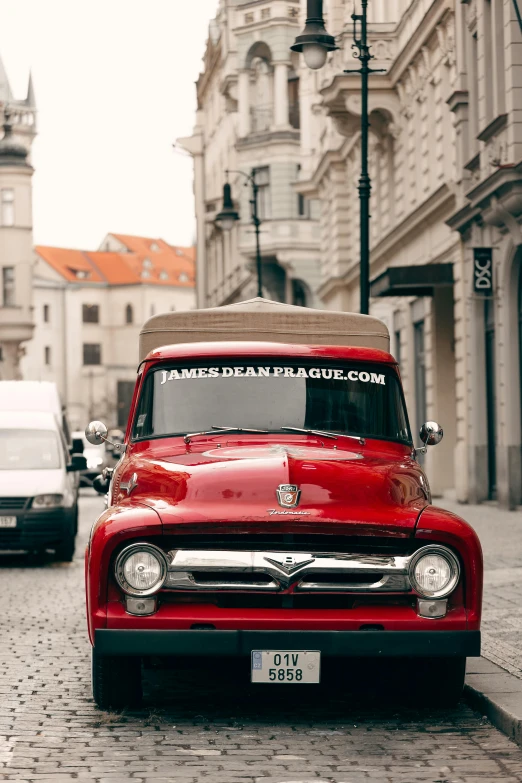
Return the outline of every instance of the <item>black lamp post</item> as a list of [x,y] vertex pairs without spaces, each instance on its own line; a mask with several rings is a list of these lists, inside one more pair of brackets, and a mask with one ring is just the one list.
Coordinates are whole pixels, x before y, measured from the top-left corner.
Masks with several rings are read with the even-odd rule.
[[[369,67],[369,63],[372,58],[367,41],[367,12],[368,0],[361,0],[362,14],[352,14],[354,25],[354,57],[360,61],[361,65],[360,69],[348,70],[344,73],[361,73],[361,173],[359,181],[360,215],[360,313],[369,314],[369,234],[371,182],[368,169],[368,131],[369,127],[368,106],[368,74],[378,71]],[[322,0],[307,0],[307,20],[302,34],[298,36],[291,49],[298,52],[303,52],[306,64],[313,69],[321,68],[325,63],[328,52],[338,48],[333,37],[326,32],[324,25]],[[360,38],[357,37],[357,22],[360,22]]]
[[[251,221],[254,226],[256,241],[257,296],[262,297],[262,267],[260,243],[260,227],[262,222],[258,213],[258,197],[259,187],[256,181],[256,175],[257,171],[254,167],[250,174],[240,171],[227,171],[226,174],[233,173],[239,174],[247,179],[250,183],[252,187],[252,197],[250,201],[251,209]],[[235,209],[232,199],[230,183],[226,182],[223,188],[223,207],[219,214],[216,216],[215,221],[224,231],[230,231],[235,223],[240,219],[239,213]]]

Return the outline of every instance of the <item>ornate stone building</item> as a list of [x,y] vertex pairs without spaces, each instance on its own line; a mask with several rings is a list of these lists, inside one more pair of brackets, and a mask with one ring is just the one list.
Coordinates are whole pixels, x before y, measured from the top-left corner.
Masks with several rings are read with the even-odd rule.
[[[254,168],[259,186],[259,211],[262,222],[260,238],[263,276],[263,291],[269,298],[309,305],[321,305],[315,294],[319,281],[319,226],[314,217],[317,204],[294,191],[301,165],[301,134],[302,96],[298,71],[300,59],[289,50],[298,29],[299,0],[220,0],[216,18],[211,22],[203,69],[197,83],[198,111],[194,136],[179,141],[194,157],[197,228],[198,306],[223,304],[247,298],[256,294],[255,240],[251,218],[251,189],[246,179],[236,172],[250,173]],[[221,231],[215,218],[221,209],[227,169],[240,222],[230,232]]]
[[36,110],[33,86],[30,78],[26,98],[22,100],[14,99],[3,64],[0,59],[0,122],[3,128],[0,144],[0,272],[1,276],[0,305],[0,380],[20,378],[20,363],[24,343],[31,338],[34,329],[31,306],[32,222],[32,178],[33,170],[30,160],[30,149],[36,133]]
[[[445,441],[427,455],[427,467],[435,495],[452,490],[462,502],[497,498],[504,507],[521,502],[521,311],[522,119],[522,39],[511,0],[369,0],[369,35],[375,59],[371,67],[386,69],[370,76],[371,241],[372,313],[388,321],[394,352],[399,359],[414,432],[424,420],[434,418],[445,427]],[[321,71],[299,70],[302,95],[310,96],[303,120],[299,193],[320,201],[320,287],[318,292],[327,308],[347,310],[358,309],[359,211],[357,188],[360,166],[360,79],[342,72],[357,65],[352,56],[353,5],[339,0],[324,0],[328,33],[338,35],[339,50],[333,53]],[[493,291],[474,293],[473,278],[474,248],[493,248]],[[302,0],[301,26],[306,3]]]

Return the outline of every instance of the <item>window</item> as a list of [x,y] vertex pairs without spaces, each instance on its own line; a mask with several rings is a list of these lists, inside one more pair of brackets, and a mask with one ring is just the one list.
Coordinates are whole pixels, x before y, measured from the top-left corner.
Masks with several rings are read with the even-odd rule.
[[13,470],[56,470],[63,464],[60,458],[60,445],[56,434],[53,430],[5,429],[0,431],[0,437],[2,444],[2,449],[0,453],[0,470],[4,471]]
[[[133,429],[133,438],[159,437],[211,429],[215,422],[233,422],[234,426],[265,429],[271,432],[281,432],[283,427],[298,427],[412,443],[399,382],[394,372],[383,365],[359,365],[305,360],[301,363],[280,362],[284,366],[274,367],[269,360],[261,365],[225,367],[194,367],[166,365],[148,373],[141,396]],[[211,384],[205,381],[209,376],[213,379]]]
[[50,346],[45,346],[44,349],[44,361],[45,365],[49,366],[51,363],[51,350]]
[[49,323],[50,319],[50,307],[48,304],[44,304],[43,307],[43,319],[44,323]]
[[1,194],[1,218],[2,226],[9,227],[14,225],[14,190],[10,188],[8,189],[2,189]]
[[416,414],[416,425],[418,431],[427,418],[426,381],[425,330],[424,319],[414,324],[414,347],[415,369]]
[[99,323],[99,306],[95,305],[83,304],[82,309],[82,317],[83,323]]
[[256,182],[258,186],[258,215],[261,220],[265,220],[271,218],[271,206],[270,183],[270,174],[269,167],[263,167],[256,170]]
[[254,14],[253,12],[249,12],[244,15],[244,24],[246,25],[250,24],[254,22]]
[[0,346],[0,362],[3,362],[4,358],[3,353],[3,346]]
[[101,365],[101,344],[83,344],[83,365]]
[[3,267],[2,272],[2,288],[3,294],[2,303],[4,307],[11,307],[15,306],[15,271],[14,267],[10,266],[8,267]]
[[133,322],[133,308],[131,304],[126,305],[125,316],[125,320],[126,324],[132,324]]
[[271,9],[269,8],[265,8],[261,10],[261,19],[264,20],[269,19],[271,15]]
[[495,323],[494,300],[487,297],[484,301],[485,344],[486,393],[487,433],[488,486],[488,499],[495,499],[497,487],[497,469],[496,458],[497,436],[496,397]]
[[302,281],[297,279],[292,279],[292,304],[297,306],[306,307],[307,305],[307,293],[305,285]]

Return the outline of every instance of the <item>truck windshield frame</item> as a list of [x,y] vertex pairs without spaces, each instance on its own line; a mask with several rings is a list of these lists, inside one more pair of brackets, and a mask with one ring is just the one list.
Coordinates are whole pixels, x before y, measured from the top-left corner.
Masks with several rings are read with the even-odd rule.
[[[328,431],[340,436],[346,435],[395,442],[412,447],[412,439],[402,387],[394,366],[358,361],[327,359],[256,359],[171,362],[154,365],[145,376],[132,423],[131,442],[184,436],[188,433],[211,430],[213,426],[265,429],[270,434],[288,435],[283,426]],[[167,427],[167,421],[174,423],[175,415],[185,426]]]

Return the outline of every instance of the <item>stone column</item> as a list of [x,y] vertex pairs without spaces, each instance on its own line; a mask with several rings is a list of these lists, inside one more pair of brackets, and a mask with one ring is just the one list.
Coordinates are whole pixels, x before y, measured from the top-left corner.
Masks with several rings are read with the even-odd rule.
[[288,85],[288,63],[276,63],[274,66],[274,119],[276,128],[287,128],[289,125],[289,108]]
[[246,136],[250,133],[250,70],[244,70],[239,73],[238,91],[239,113],[239,137],[242,138]]

